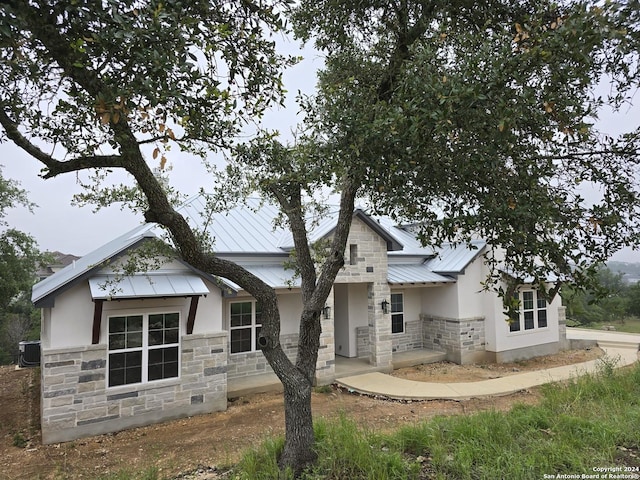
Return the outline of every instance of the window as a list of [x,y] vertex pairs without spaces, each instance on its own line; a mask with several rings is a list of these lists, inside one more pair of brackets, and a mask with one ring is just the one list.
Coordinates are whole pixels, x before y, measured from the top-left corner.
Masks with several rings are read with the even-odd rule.
[[541,296],[539,296],[537,291],[533,290],[521,291],[519,297],[520,305],[520,309],[519,313],[511,319],[509,326],[511,332],[517,332],[523,330],[533,330],[537,328],[547,328],[547,301]]
[[231,344],[230,349],[231,353],[249,352],[258,350],[257,341],[260,331],[262,322],[260,306],[254,301],[247,301],[243,302],[235,302],[230,304],[230,340]]
[[350,244],[349,249],[349,264],[351,265],[355,265],[357,264],[358,252],[358,245],[356,244]]
[[179,331],[180,325],[179,312],[167,313],[141,314],[108,317],[108,347],[109,351],[108,380],[108,387],[146,382],[170,378],[178,377],[179,367]]
[[404,333],[404,325],[403,302],[403,293],[391,293],[391,327],[392,333]]

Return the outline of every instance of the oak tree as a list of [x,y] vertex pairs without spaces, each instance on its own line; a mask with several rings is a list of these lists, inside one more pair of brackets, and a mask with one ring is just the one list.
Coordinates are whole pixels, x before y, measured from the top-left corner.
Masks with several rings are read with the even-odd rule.
[[[308,118],[294,145],[282,145],[272,132],[261,135],[251,145],[239,146],[236,140],[242,126],[282,97],[281,70],[290,61],[278,55],[268,33],[283,30],[288,2],[144,0],[106,0],[95,2],[9,1],[0,6],[0,121],[6,137],[44,164],[44,178],[85,170],[126,170],[144,196],[146,220],[166,227],[180,256],[194,267],[236,282],[262,304],[263,320],[260,342],[263,353],[284,385],[286,440],[279,464],[298,471],[315,459],[310,399],[319,344],[320,313],[343,260],[356,195],[365,195],[376,210],[416,224],[424,241],[463,240],[477,234],[505,249],[512,275],[530,274],[539,279],[550,271],[568,276],[618,247],[637,243],[636,132],[620,138],[602,138],[592,123],[604,104],[618,105],[637,82],[638,9],[629,4],[611,4],[490,1],[483,4],[410,0],[299,1],[293,17],[297,33],[326,53],[326,67],[319,75],[318,94],[303,103]],[[279,315],[274,290],[236,264],[219,259],[173,208],[151,166],[164,167],[172,145],[205,158],[210,151],[232,148],[225,190],[236,186],[239,193],[256,188],[279,203],[293,235],[303,302],[296,361],[289,361],[279,343]],[[305,199],[328,187],[340,192],[339,224],[319,266],[306,236]],[[601,184],[602,198],[589,205],[575,187],[587,183]],[[599,98],[591,89],[605,77],[616,84],[615,95]],[[109,189],[99,201],[128,196]]]
[[[286,356],[279,340],[280,322],[276,295],[272,288],[235,263],[218,258],[208,244],[174,208],[161,177],[154,174],[154,169],[165,170],[171,146],[206,160],[212,152],[234,148],[241,130],[261,117],[267,107],[283,100],[282,69],[296,60],[276,53],[274,35],[285,30],[284,12],[288,9],[288,1],[164,0],[105,0],[100,2],[37,0],[10,0],[0,5],[0,120],[3,140],[9,139],[43,165],[42,177],[46,179],[73,172],[95,171],[85,199],[94,199],[99,205],[122,200],[136,208],[143,207],[145,220],[165,227],[179,256],[197,269],[226,278],[241,286],[261,304],[263,319],[260,342],[262,351],[285,387],[286,441],[280,464],[297,469],[315,459],[310,401],[320,332],[320,313],[341,264],[349,222],[343,221],[336,237],[332,261],[318,279],[303,252],[307,245],[299,234],[294,235],[302,265],[304,307],[300,322],[300,343],[295,364]],[[279,195],[295,233],[304,222],[301,192],[285,186]],[[106,175],[116,169],[124,170],[133,178],[134,185],[108,185]],[[345,204],[341,219],[352,217],[353,202]]]
[[[516,284],[528,278],[538,283],[553,274],[559,281],[586,281],[596,266],[625,245],[638,245],[640,203],[638,174],[640,117],[626,113],[639,84],[639,2],[543,1],[438,2],[414,0],[345,2],[301,1],[294,18],[297,34],[326,53],[326,68],[320,73],[318,95],[308,99],[310,137],[321,139],[316,155],[333,172],[348,169],[359,177],[358,183],[374,210],[415,225],[424,244],[436,244],[444,240],[465,241],[478,235],[497,249],[493,280],[499,280],[507,272]],[[617,111],[624,125],[622,131],[610,135],[598,117],[609,110]]]

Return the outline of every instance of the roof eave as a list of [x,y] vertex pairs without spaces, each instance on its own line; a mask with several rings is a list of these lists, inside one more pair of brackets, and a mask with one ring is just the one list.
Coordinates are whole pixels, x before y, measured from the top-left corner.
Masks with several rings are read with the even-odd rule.
[[45,308],[54,306],[56,297],[73,287],[83,280],[87,279],[92,276],[95,272],[103,267],[105,263],[117,259],[121,257],[129,251],[136,248],[143,243],[157,237],[153,236],[148,236],[146,234],[109,257],[78,273],[79,274],[71,278],[65,283],[35,299],[31,298],[35,308]]

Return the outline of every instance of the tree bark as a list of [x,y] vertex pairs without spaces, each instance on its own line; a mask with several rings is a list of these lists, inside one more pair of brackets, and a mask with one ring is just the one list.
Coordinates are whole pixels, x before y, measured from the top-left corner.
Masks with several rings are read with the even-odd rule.
[[[295,365],[287,357],[279,341],[280,323],[277,295],[273,289],[239,265],[217,257],[214,253],[205,251],[188,222],[172,207],[162,187],[145,161],[133,128],[125,116],[117,122],[109,121],[113,142],[118,145],[119,154],[110,156],[75,157],[69,160],[57,160],[41,150],[20,133],[17,119],[10,119],[0,101],[0,120],[9,138],[46,167],[45,178],[52,178],[64,173],[104,167],[122,168],[133,176],[148,202],[145,220],[164,226],[170,233],[182,259],[200,270],[232,280],[253,296],[262,305],[263,317],[260,344],[264,355],[283,385],[285,412],[285,445],[279,460],[281,469],[291,468],[296,475],[316,460],[311,402],[321,331],[321,311],[330,292],[337,273],[344,263],[344,252],[353,214],[357,183],[345,175],[337,225],[327,260],[318,277],[308,241],[304,218],[301,185],[283,184],[275,194],[289,220],[295,244],[301,274],[303,307],[300,323],[298,347]],[[78,52],[72,50],[67,40],[57,29],[56,19],[50,14],[33,10],[27,18],[32,30],[67,77],[93,98],[114,97],[98,72],[78,65],[83,64]]]
[[296,381],[284,383],[285,429],[285,443],[283,451],[279,459],[279,465],[282,470],[291,469],[296,476],[300,474],[305,467],[314,463],[318,457],[314,449],[315,439],[311,406],[311,400],[312,384],[302,377]]

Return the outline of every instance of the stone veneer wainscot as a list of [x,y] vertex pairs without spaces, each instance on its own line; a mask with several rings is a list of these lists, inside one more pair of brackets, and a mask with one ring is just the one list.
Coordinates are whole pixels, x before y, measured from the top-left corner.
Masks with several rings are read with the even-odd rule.
[[227,405],[227,332],[188,335],[181,338],[181,369],[180,378],[106,389],[106,368],[107,346],[102,344],[73,348],[43,350],[41,359],[42,371],[42,439],[44,444],[68,441],[88,436],[102,434],[196,414],[225,410]]

